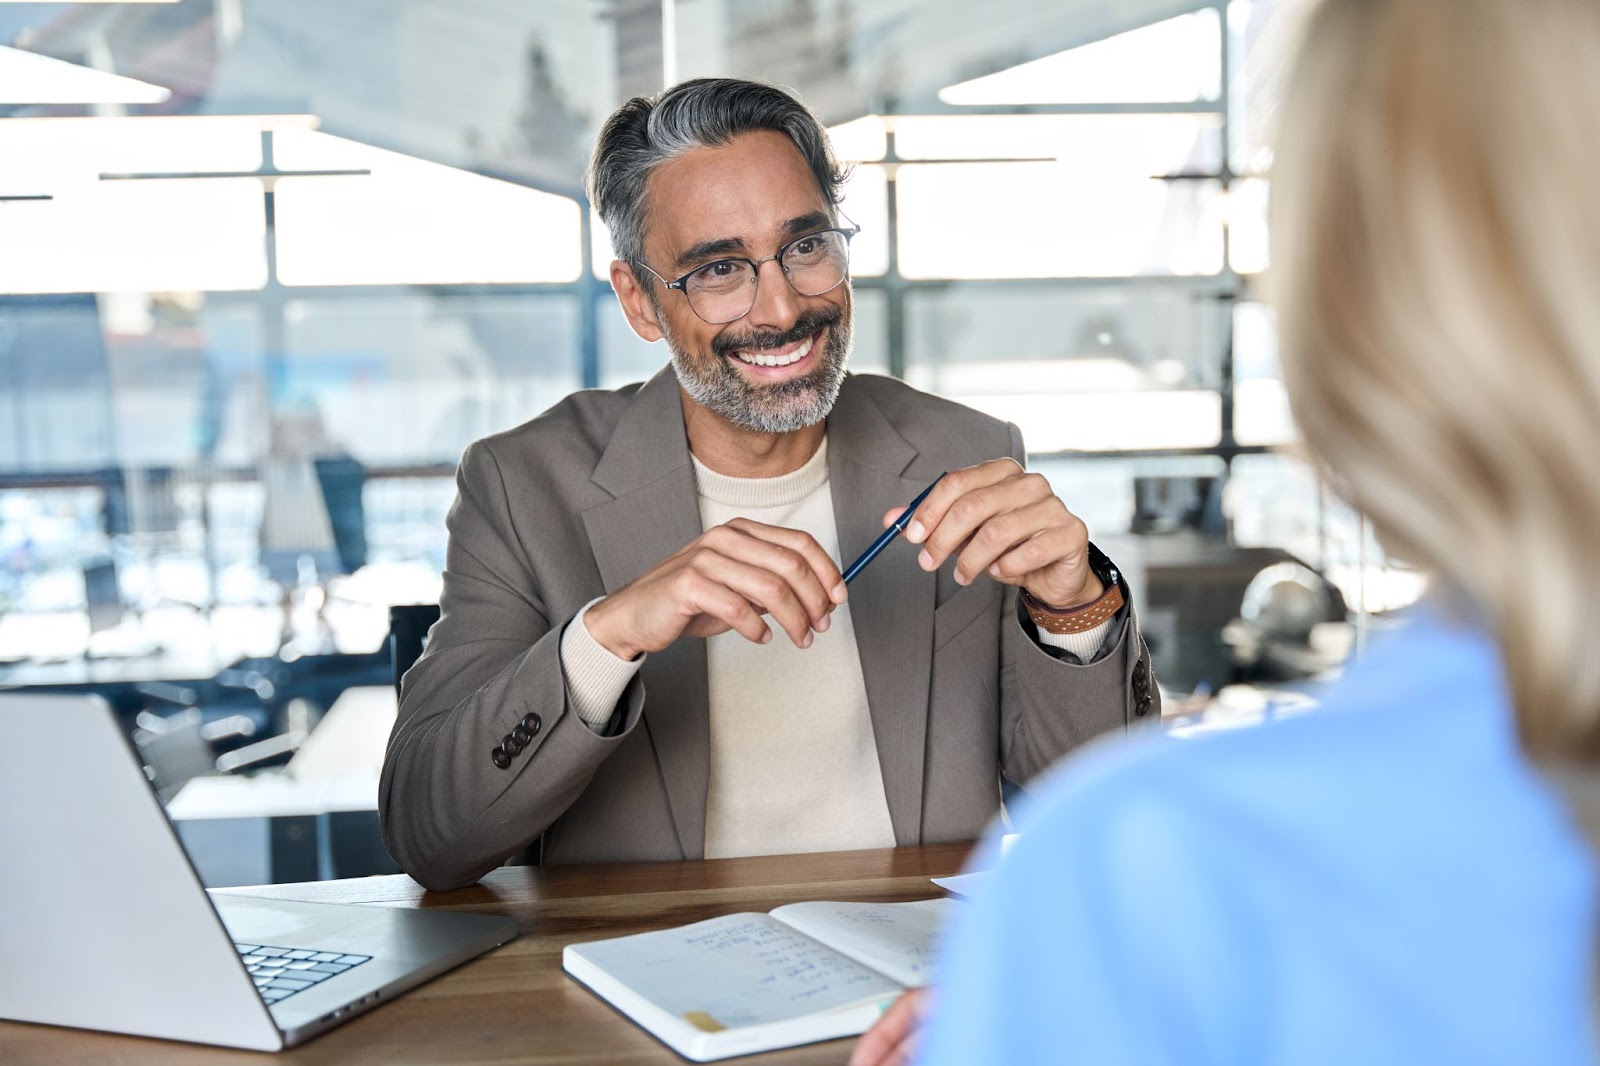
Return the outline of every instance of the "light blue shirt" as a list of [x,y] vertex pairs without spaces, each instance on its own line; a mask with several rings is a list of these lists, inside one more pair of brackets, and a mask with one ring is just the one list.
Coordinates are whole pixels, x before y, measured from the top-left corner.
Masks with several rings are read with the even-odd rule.
[[1365,660],[1325,693],[1320,711],[1256,728],[1181,741],[1158,737],[1093,749],[1052,774],[1021,821],[1021,836],[998,871],[957,918],[945,944],[931,1026],[920,1047],[923,1066],[1068,1063],[1098,1066],[1305,1064],[1356,1066],[1459,1064],[1563,1066],[1594,1061],[1595,864],[1556,796],[1519,756],[1497,654],[1487,638],[1426,614],[1374,643]]

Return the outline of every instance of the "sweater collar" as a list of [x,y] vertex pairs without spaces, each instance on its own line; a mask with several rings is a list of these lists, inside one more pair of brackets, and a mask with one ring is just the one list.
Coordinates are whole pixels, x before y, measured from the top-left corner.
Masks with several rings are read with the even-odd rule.
[[825,435],[817,450],[803,466],[789,473],[770,478],[747,478],[728,476],[714,471],[691,454],[699,495],[719,504],[742,510],[748,510],[794,505],[819,489],[828,482],[827,439]]

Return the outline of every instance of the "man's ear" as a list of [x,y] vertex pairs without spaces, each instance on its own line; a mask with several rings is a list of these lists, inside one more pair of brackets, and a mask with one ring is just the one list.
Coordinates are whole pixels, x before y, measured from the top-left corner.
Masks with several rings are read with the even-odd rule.
[[655,302],[640,283],[629,266],[623,260],[612,260],[609,270],[610,279],[624,313],[631,327],[637,335],[647,342],[659,341],[664,335]]

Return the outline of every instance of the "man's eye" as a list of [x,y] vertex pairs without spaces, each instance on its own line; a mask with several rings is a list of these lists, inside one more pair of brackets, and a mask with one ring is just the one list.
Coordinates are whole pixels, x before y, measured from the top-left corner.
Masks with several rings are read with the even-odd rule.
[[819,250],[820,244],[819,238],[813,237],[808,237],[795,242],[791,247],[794,254],[801,256],[809,256],[814,254]]
[[723,260],[709,264],[696,272],[706,279],[726,279],[739,273],[742,265],[735,260]]

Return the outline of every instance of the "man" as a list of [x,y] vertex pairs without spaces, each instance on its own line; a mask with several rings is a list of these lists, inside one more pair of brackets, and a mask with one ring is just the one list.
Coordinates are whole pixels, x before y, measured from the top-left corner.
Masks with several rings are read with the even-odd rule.
[[[672,364],[640,387],[574,394],[528,424],[471,445],[460,464],[439,622],[406,684],[379,791],[384,838],[400,865],[430,889],[466,885],[542,835],[545,862],[659,860],[868,847],[974,838],[998,808],[1001,775],[1022,783],[1081,741],[1160,713],[1147,659],[1119,577],[1041,476],[1026,473],[1016,428],[885,378],[845,376],[852,320],[846,249],[855,229],[838,213],[841,175],[816,117],[779,89],[735,80],[698,80],[623,106],[605,125],[590,168],[589,190],[617,248],[610,277],[631,326],[646,340],[666,339]],[[905,533],[846,589],[837,562],[855,558],[922,488],[947,471]]]

